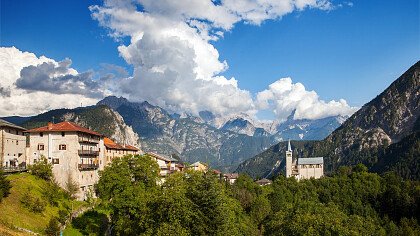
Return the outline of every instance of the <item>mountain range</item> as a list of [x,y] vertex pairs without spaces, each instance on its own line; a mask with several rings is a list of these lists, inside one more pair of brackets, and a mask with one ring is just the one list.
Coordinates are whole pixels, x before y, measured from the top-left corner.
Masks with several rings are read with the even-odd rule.
[[329,117],[318,120],[293,120],[293,112],[286,121],[282,123],[275,122],[267,123],[262,123],[254,120],[245,114],[240,114],[229,117],[223,117],[215,115],[208,111],[202,111],[198,115],[169,113],[164,109],[146,102],[132,102],[122,97],[109,96],[100,101],[94,106],[71,109],[57,109],[32,117],[5,117],[4,119],[29,128],[41,126],[50,121],[56,122],[71,121],[106,135],[121,143],[139,146],[143,151],[151,151],[163,154],[176,154],[184,161],[191,163],[197,161],[209,163],[213,168],[229,171],[236,167],[240,163],[262,152],[277,142],[287,139],[322,139],[339,126],[346,117]]
[[[419,137],[420,127],[420,60],[410,68],[379,95],[346,120],[342,125],[323,140],[311,142],[297,141],[291,142],[294,149],[294,155],[305,157],[312,156],[323,156],[327,173],[331,173],[341,166],[363,163],[371,170],[381,173],[388,171],[394,171],[402,177],[412,179],[420,179],[420,141]],[[240,164],[236,171],[247,173],[254,177],[260,176],[264,177],[277,174],[282,171],[284,164],[284,153],[286,144],[282,142],[271,147],[264,152]]]

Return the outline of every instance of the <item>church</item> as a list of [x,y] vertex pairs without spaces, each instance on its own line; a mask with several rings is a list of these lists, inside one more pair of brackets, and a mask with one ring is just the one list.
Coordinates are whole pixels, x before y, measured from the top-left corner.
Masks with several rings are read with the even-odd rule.
[[323,157],[298,158],[293,158],[293,153],[291,148],[290,139],[288,143],[288,148],[286,152],[286,167],[285,165],[286,173],[286,177],[295,177],[297,180],[314,178],[316,179],[321,178],[324,174],[324,162]]

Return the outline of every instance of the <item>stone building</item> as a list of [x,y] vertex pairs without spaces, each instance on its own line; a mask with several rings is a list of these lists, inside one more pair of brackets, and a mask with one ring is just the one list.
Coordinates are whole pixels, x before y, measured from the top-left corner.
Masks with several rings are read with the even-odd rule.
[[229,183],[230,184],[234,184],[237,180],[239,176],[239,174],[237,173],[227,173],[223,175],[225,181]]
[[105,165],[111,163],[114,158],[118,158],[122,157],[126,155],[133,155],[142,154],[141,150],[133,146],[129,145],[122,145],[115,142],[109,138],[105,137],[104,140],[104,147],[105,145],[104,151]]
[[167,176],[175,172],[179,171],[183,171],[184,167],[182,163],[178,160],[174,158],[161,155],[152,152],[148,152],[147,155],[151,156],[157,163],[159,165],[160,171],[160,176],[163,177]]
[[192,169],[198,171],[207,172],[208,168],[208,165],[206,164],[204,164],[200,162],[196,162],[192,164],[187,168]]
[[323,157],[298,158],[293,158],[293,153],[291,147],[290,140],[288,143],[288,148],[286,152],[286,163],[285,167],[286,177],[295,177],[297,180],[313,178],[318,179],[324,175],[324,164]]
[[29,135],[29,139],[28,156],[27,160],[29,164],[36,163],[43,155],[47,158],[49,163],[53,163],[53,176],[61,187],[66,188],[66,184],[70,181],[76,182],[80,189],[77,195],[78,200],[85,200],[89,194],[94,195],[93,186],[99,179],[98,171],[103,168],[105,164],[103,155],[104,155],[104,140],[102,135],[98,133],[71,122],[62,122],[56,124],[50,123],[46,126],[33,129],[26,131]]
[[6,169],[13,168],[22,167],[22,168],[26,166],[26,155],[25,151],[26,145],[26,137],[24,134],[25,129],[21,127],[1,119],[0,120],[0,153],[1,167]]

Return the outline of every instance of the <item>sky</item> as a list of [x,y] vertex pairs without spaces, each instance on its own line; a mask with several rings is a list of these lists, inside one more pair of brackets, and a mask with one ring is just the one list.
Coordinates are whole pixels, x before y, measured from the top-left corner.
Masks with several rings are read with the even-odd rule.
[[334,115],[350,115],[377,95],[420,58],[420,6],[417,0],[392,1],[266,0],[224,0],[220,1],[200,0],[77,1],[45,1],[1,0],[0,55],[0,102],[0,116],[20,115],[25,116],[37,114],[51,109],[94,104],[106,95],[124,96],[133,101],[147,101],[173,112],[197,114],[200,110],[208,110],[218,115],[227,116],[244,113],[262,120],[269,119],[283,120],[295,109],[295,119],[316,119]]

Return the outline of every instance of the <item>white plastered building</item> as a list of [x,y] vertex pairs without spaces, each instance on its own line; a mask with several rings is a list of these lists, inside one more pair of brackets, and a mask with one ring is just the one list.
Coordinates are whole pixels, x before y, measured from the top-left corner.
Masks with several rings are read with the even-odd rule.
[[293,153],[290,142],[289,140],[288,147],[286,153],[286,163],[285,167],[286,177],[295,177],[297,180],[314,178],[315,179],[321,178],[324,174],[324,162],[323,157],[298,158],[293,158]]

